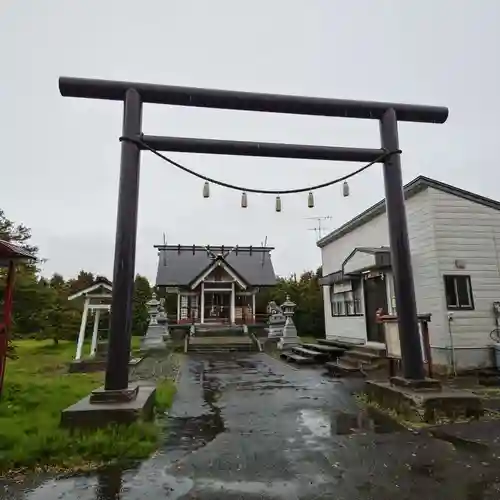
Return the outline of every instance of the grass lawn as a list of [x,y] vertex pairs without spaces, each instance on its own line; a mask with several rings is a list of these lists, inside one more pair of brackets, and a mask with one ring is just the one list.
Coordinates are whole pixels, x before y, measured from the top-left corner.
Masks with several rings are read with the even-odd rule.
[[[22,469],[48,468],[65,469],[85,469],[119,460],[131,460],[145,458],[156,450],[161,428],[155,423],[140,422],[129,426],[111,427],[101,430],[71,433],[67,430],[59,428],[60,412],[103,384],[104,373],[76,374],[67,374],[67,363],[74,357],[75,343],[61,341],[57,347],[50,341],[23,340],[15,342],[17,359],[8,359],[2,399],[0,401],[0,473]],[[160,411],[169,407],[175,393],[175,386],[171,380],[163,380],[158,383],[157,406]],[[138,348],[138,339],[133,339],[132,348]],[[84,352],[88,352],[87,345]]]

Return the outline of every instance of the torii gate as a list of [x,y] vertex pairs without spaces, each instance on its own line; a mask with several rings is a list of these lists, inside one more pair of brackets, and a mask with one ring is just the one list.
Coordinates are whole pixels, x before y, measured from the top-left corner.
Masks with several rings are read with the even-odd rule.
[[68,297],[70,301],[81,297],[85,298],[76,350],[75,359],[77,362],[81,359],[89,310],[94,313],[94,321],[91,345],[90,352],[90,356],[95,356],[97,348],[98,334],[98,329],[100,317],[100,310],[110,311],[111,306],[110,302],[112,297],[112,284],[106,279],[101,277],[97,279],[93,285],[77,292]]
[[[119,101],[124,104],[117,224],[115,248],[111,326],[104,392],[109,394],[110,400],[116,400],[117,392],[130,399],[135,397],[136,391],[128,387],[128,366],[130,349],[132,302],[136,247],[140,156],[141,150],[148,150],[164,158],[158,151],[288,158],[378,163],[382,163],[384,179],[392,264],[393,268],[404,376],[408,381],[419,381],[425,379],[417,317],[415,294],[402,183],[402,175],[398,134],[398,122],[444,123],[449,115],[447,107],[268,94],[151,84],[145,83],[62,77],[58,81],[62,96]],[[214,140],[144,135],[142,131],[142,108],[144,103],[302,115],[366,119],[378,120],[380,126],[381,148],[374,149]]]

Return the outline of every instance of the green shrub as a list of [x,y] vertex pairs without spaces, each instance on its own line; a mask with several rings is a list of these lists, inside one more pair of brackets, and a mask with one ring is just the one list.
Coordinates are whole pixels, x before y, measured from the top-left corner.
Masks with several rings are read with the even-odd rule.
[[[48,467],[58,467],[69,468],[114,462],[120,460],[133,460],[147,457],[156,449],[161,429],[155,423],[138,422],[128,426],[113,426],[92,431],[71,432],[59,427],[61,411],[85,396],[103,383],[103,373],[77,374],[67,374],[67,362],[73,358],[75,343],[61,341],[58,346],[49,341],[24,340],[15,342],[18,359],[8,361],[3,394],[0,403],[0,472],[21,468]],[[171,404],[175,391],[173,381],[165,380],[158,386],[158,409],[163,411]]]

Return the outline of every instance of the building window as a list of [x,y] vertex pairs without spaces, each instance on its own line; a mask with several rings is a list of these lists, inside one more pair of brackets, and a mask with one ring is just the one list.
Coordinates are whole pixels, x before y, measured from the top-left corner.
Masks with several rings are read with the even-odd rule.
[[473,310],[474,307],[471,284],[471,280],[469,275],[445,275],[444,278],[445,291],[447,306],[448,310],[455,310],[459,309],[466,310]]
[[331,316],[358,316],[363,314],[361,302],[361,284],[352,282],[352,290],[340,292],[335,291],[335,287],[333,284],[330,288],[331,312]]

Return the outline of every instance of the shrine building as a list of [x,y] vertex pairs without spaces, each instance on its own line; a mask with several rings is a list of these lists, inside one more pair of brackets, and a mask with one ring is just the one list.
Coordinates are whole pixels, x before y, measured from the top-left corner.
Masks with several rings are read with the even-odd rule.
[[177,323],[193,322],[197,324],[223,324],[230,325],[255,323],[256,296],[261,288],[273,286],[277,283],[270,255],[273,248],[265,247],[157,245],[159,259],[156,283],[158,289],[177,296]]

